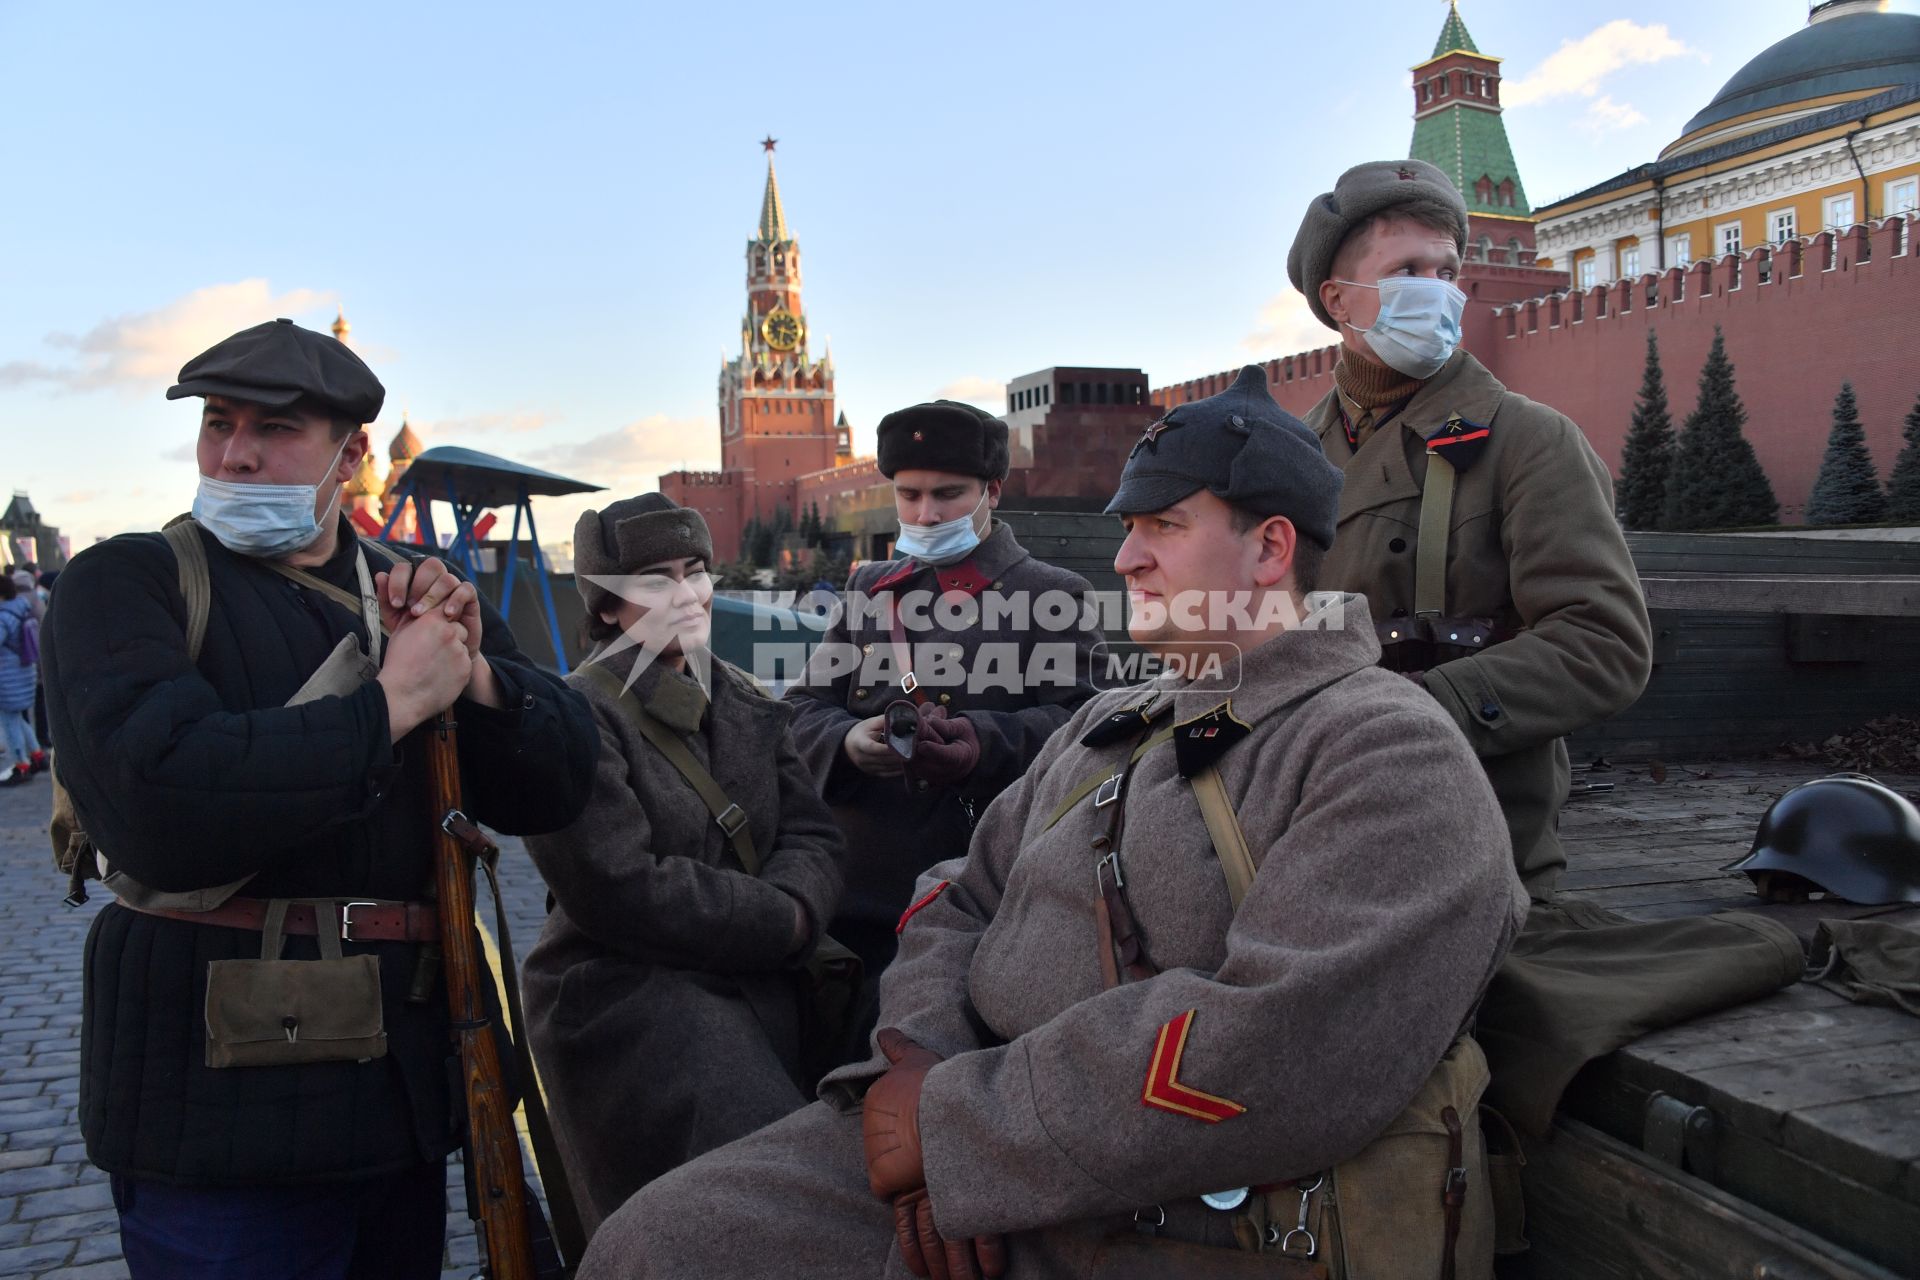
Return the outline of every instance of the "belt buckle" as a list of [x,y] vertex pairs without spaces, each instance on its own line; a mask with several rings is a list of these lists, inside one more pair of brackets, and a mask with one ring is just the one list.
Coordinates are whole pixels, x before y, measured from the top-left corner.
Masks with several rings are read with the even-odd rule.
[[714,817],[714,822],[730,840],[748,823],[748,817],[737,803],[730,803],[727,808]]
[[908,671],[901,682],[901,686],[904,692],[911,694],[920,686],[915,672]]
[[354,936],[352,914],[355,908],[375,908],[380,904],[370,901],[349,901],[340,905],[339,937],[343,941],[360,941]]
[[1125,770],[1120,770],[1104,780],[1095,791],[1093,807],[1097,809],[1106,807],[1117,800]]

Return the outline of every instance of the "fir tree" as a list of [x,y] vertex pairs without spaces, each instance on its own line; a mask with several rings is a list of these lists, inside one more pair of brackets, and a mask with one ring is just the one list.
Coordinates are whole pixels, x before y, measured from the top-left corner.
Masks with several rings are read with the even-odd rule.
[[1665,494],[1664,528],[1680,530],[1703,530],[1772,524],[1778,519],[1778,504],[1768,479],[1743,431],[1746,416],[1734,386],[1734,368],[1726,354],[1723,334],[1717,325],[1715,338],[1700,377],[1698,404],[1680,433]]
[[1916,401],[1905,421],[1903,436],[1904,445],[1894,464],[1889,483],[1889,504],[1888,518],[1903,523],[1920,524],[1920,400]]
[[1664,527],[1663,511],[1674,446],[1674,435],[1654,331],[1650,328],[1647,334],[1647,353],[1642,385],[1638,394],[1624,448],[1617,497],[1619,519],[1626,529],[1655,530]]
[[1888,502],[1865,442],[1851,383],[1844,383],[1837,397],[1827,448],[1804,515],[1809,524],[1842,525],[1875,523],[1887,519]]

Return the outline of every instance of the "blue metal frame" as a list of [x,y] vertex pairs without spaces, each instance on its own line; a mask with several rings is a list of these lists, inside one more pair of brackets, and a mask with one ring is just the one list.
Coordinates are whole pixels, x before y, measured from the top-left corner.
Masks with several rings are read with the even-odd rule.
[[[532,560],[531,571],[540,591],[541,603],[558,671],[564,676],[569,671],[545,558],[540,548],[527,486],[523,483],[516,494],[512,534],[505,550],[506,560],[498,609],[503,618],[509,615],[518,562],[521,524],[524,518]],[[464,574],[478,585],[481,541],[475,526],[486,508],[480,502],[462,500],[456,483],[450,480],[441,499],[450,505],[457,530],[444,553],[460,567]],[[432,498],[422,491],[410,474],[402,478],[393,512],[382,525],[381,540],[388,540],[402,512],[412,503],[421,540],[430,553],[440,553],[432,516]]]

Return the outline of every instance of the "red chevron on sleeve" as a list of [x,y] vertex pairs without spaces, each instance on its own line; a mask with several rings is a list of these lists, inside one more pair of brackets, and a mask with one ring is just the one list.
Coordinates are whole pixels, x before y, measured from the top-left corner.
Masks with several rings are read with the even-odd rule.
[[907,907],[899,919],[895,930],[896,934],[901,933],[913,916],[931,903],[950,886],[950,881],[942,880],[931,890]]
[[1142,1093],[1142,1102],[1146,1106],[1197,1119],[1209,1123],[1216,1123],[1244,1112],[1246,1108],[1236,1102],[1192,1088],[1178,1080],[1179,1068],[1189,1033],[1197,1010],[1188,1010],[1166,1023],[1160,1029]]

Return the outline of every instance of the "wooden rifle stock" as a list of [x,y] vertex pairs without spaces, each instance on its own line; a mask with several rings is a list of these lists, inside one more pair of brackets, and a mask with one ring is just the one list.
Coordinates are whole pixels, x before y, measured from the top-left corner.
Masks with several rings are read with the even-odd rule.
[[461,817],[461,787],[454,725],[449,712],[443,712],[427,731],[439,921],[453,1040],[457,1049],[468,1125],[468,1173],[488,1280],[537,1280],[521,1149],[513,1118],[513,1109],[482,994],[484,972],[476,949],[474,863],[476,852],[449,830],[450,818]]

